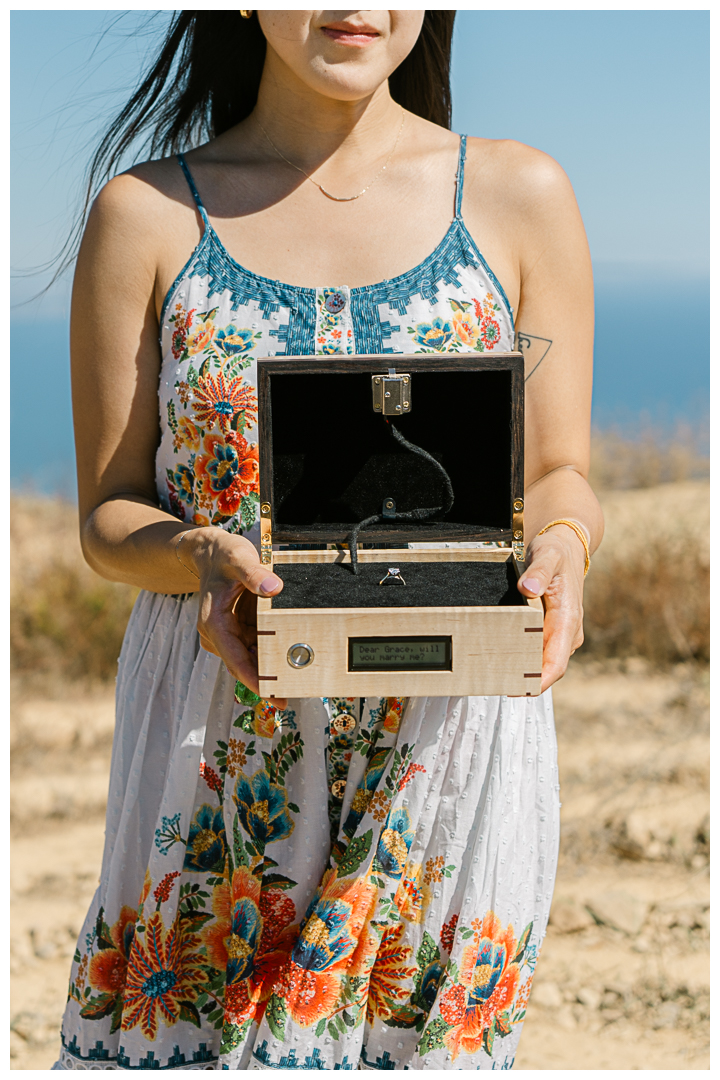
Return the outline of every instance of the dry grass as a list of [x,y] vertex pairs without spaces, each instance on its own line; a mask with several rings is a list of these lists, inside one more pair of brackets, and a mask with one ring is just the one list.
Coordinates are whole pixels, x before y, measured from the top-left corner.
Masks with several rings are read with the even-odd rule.
[[595,491],[641,489],[668,483],[675,483],[693,479],[705,479],[709,474],[709,460],[707,450],[709,439],[709,421],[703,421],[694,425],[680,421],[671,432],[648,423],[642,424],[632,436],[613,429],[593,431],[590,482]]
[[[613,432],[595,434],[592,475],[606,515],[606,536],[587,579],[584,658],[641,656],[658,665],[690,660],[709,660],[709,518],[706,476],[707,462],[700,452],[701,437],[679,427],[672,439],[646,428],[635,440]],[[101,682],[114,677],[124,630],[137,590],[101,579],[84,564],[78,540],[75,507],[56,499],[16,496],[12,500],[11,547],[11,653],[14,672],[27,680],[62,678]]]
[[709,603],[710,533],[709,484],[703,480],[687,480],[644,489],[599,492],[605,518],[605,539],[595,556],[586,582],[584,623],[586,640],[580,656],[590,658],[641,656],[659,666],[690,660],[705,662],[709,659]]
[[43,569],[34,580],[32,589],[24,594],[22,603],[14,602],[11,608],[10,635],[13,670],[19,674],[59,675],[74,680],[104,681],[114,678],[125,628],[137,590],[106,581],[96,576],[92,577],[58,559]]
[[88,682],[103,682],[114,679],[125,627],[138,589],[107,581],[92,571],[84,562],[79,544],[76,507],[57,499],[14,496],[11,503],[11,600],[10,625],[12,672],[24,682],[39,683],[54,679]]
[[588,578],[585,597],[585,643],[582,654],[599,658],[609,657],[642,656],[659,666],[687,660],[709,661],[710,631],[709,595],[709,565],[698,547],[679,548],[665,541],[650,539],[641,552],[628,559],[617,557],[596,568]]

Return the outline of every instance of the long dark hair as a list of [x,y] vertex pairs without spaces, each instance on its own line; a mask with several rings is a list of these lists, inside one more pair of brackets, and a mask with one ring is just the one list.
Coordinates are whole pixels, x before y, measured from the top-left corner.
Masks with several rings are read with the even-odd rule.
[[[255,107],[267,46],[255,11],[247,20],[236,10],[178,11],[172,17],[157,58],[125,107],[109,125],[89,165],[83,202],[74,227],[56,261],[55,281],[74,260],[90,204],[100,188],[115,172],[132,147],[137,147],[136,161],[139,156],[154,158],[189,149],[207,139],[218,136],[247,117]],[[392,97],[407,110],[448,129],[451,123],[450,61],[455,10],[426,10],[419,38],[408,56],[390,76],[389,83]],[[224,57],[233,57],[233,63],[224,62],[218,55],[217,44],[222,41]]]

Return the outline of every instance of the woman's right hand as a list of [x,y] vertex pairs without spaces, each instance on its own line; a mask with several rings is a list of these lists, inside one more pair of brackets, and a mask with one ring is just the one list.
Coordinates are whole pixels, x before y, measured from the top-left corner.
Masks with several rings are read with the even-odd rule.
[[[201,647],[221,658],[230,674],[254,692],[263,696],[259,688],[257,662],[256,596],[267,597],[277,595],[283,588],[283,581],[261,564],[256,548],[246,538],[235,536],[215,527],[193,529],[184,535],[178,554],[181,560],[197,574],[200,580],[199,597],[198,628]],[[283,699],[274,699],[272,703],[283,709],[288,703]]]

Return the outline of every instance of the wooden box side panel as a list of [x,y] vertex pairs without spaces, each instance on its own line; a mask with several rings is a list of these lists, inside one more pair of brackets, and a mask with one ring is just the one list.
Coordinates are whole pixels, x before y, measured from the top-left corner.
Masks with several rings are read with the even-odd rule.
[[[480,549],[476,550],[460,549],[408,549],[362,550],[358,552],[358,561],[364,563],[425,562],[466,562],[470,561],[507,562],[512,558],[512,553],[507,549]],[[276,565],[306,563],[326,563],[351,564],[349,549],[320,551],[273,551],[273,561]]]
[[[533,696],[539,694],[542,659],[542,612],[530,607],[413,609],[409,631],[406,609],[304,609],[272,611],[267,600],[258,603],[258,654],[261,692],[266,696],[299,697],[348,696],[423,696],[506,695]],[[402,636],[410,632],[414,636],[432,635],[453,637],[453,670],[448,672],[348,672],[348,637],[379,636]],[[315,661],[299,671],[288,664],[287,653],[291,646],[302,643],[312,646]]]

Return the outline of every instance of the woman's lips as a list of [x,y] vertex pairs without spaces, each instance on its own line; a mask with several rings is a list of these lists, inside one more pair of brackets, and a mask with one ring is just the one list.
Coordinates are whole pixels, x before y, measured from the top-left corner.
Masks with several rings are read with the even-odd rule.
[[378,32],[363,28],[364,29],[353,30],[346,28],[327,27],[322,27],[322,32],[332,40],[341,44],[358,47],[362,47],[371,43],[380,36]]

